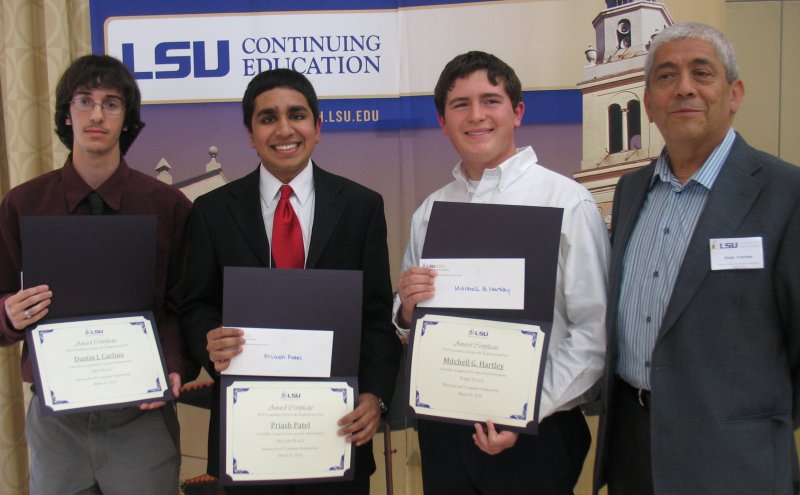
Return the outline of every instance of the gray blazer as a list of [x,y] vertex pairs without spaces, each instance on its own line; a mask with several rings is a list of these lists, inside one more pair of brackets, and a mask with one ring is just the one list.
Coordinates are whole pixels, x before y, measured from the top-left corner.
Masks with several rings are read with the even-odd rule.
[[[793,431],[800,423],[800,231],[800,169],[751,147],[738,135],[729,156],[718,176],[690,241],[653,352],[651,374],[651,427],[653,483],[657,495],[798,494],[798,466]],[[654,168],[654,164],[622,176],[616,190],[612,218],[612,251],[607,319],[608,347],[603,393],[604,413],[600,420],[595,470],[595,493],[606,481],[609,417],[614,414],[613,385],[617,359],[617,321],[624,254],[646,195]],[[764,269],[711,271],[709,238],[763,237]]]

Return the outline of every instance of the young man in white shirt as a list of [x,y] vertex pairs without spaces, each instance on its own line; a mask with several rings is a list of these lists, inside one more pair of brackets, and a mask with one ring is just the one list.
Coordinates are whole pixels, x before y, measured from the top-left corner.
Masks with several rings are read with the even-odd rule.
[[513,69],[492,54],[471,52],[457,56],[445,66],[434,92],[440,126],[462,158],[453,170],[454,180],[425,199],[413,216],[409,244],[403,261],[394,308],[395,323],[401,333],[407,332],[415,305],[434,295],[436,271],[418,266],[432,206],[435,201],[510,204],[560,208],[564,210],[559,251],[553,324],[546,362],[537,436],[521,435],[495,427],[491,422],[469,426],[419,420],[424,492],[440,494],[515,494],[519,493],[556,494],[572,493],[590,444],[590,434],[579,406],[586,401],[586,394],[601,376],[604,361],[607,267],[610,248],[605,226],[592,196],[582,186],[539,165],[532,147],[516,148],[514,131],[520,126],[525,109],[519,80]]

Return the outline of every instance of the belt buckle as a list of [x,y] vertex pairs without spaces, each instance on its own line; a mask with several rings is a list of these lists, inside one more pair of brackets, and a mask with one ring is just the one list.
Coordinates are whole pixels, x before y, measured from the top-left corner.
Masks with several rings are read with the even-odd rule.
[[637,398],[639,403],[641,407],[645,408],[648,407],[647,399],[646,394],[648,392],[641,388],[637,388]]

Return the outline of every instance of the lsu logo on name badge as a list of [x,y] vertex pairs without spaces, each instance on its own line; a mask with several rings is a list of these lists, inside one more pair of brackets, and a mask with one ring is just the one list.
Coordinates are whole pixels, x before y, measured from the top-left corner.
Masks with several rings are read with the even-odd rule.
[[762,237],[748,237],[746,238],[732,238],[710,239],[709,243],[710,247],[711,270],[764,269],[763,246],[763,242]]

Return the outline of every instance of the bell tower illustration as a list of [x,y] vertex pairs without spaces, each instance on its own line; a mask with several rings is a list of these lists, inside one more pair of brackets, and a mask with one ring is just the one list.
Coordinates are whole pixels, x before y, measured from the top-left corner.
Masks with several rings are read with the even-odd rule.
[[583,123],[583,156],[580,170],[572,176],[593,194],[608,224],[610,217],[614,189],[620,176],[626,172],[645,165],[658,156],[665,143],[654,124],[649,123],[644,106],[644,64],[653,37],[674,23],[665,4],[649,0],[606,0],[606,9],[598,14],[593,21],[596,35],[594,47],[591,43],[585,53],[587,64],[584,68],[582,81],[577,84],[582,93]]

